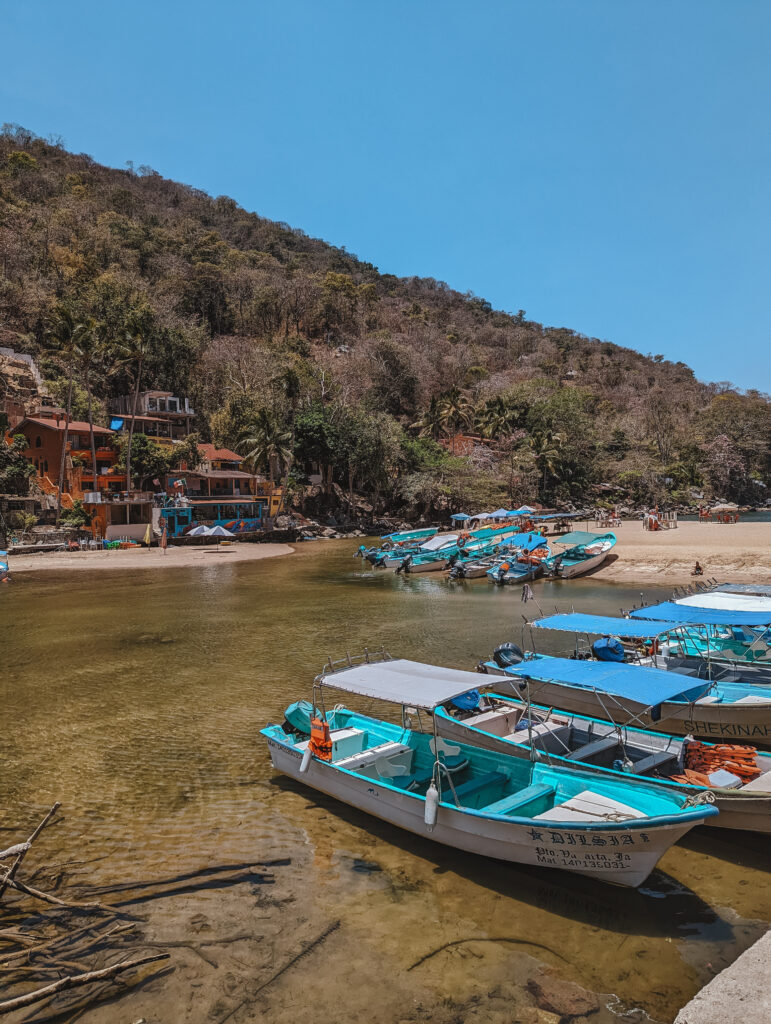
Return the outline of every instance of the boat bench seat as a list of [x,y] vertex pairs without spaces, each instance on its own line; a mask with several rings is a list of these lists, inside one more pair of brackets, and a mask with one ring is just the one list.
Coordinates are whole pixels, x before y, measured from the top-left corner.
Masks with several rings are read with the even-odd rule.
[[352,771],[357,771],[361,768],[379,762],[381,758],[386,758],[393,765],[400,765],[403,771],[408,770],[411,764],[413,751],[408,745],[394,741],[388,741],[371,748],[335,761],[336,766]]
[[608,821],[615,822],[630,819],[645,818],[645,814],[637,809],[591,790],[585,790],[571,797],[565,801],[542,813],[533,817],[541,820],[587,822],[596,821]]
[[643,775],[662,767],[663,765],[678,761],[678,755],[674,751],[657,751],[635,763],[633,769],[634,773]]
[[465,805],[465,802],[472,799],[489,787],[502,786],[508,781],[508,777],[501,772],[490,772],[455,787],[455,798],[448,784],[445,788],[443,779],[442,792],[442,801],[454,805],[456,796],[460,805]]
[[[534,746],[550,751],[564,753],[570,737],[570,726],[557,721],[534,722],[530,731]],[[525,727],[508,734],[505,739],[510,742],[520,745],[527,745],[529,738],[528,729]]]
[[[412,773],[393,775],[382,772],[382,762],[378,761],[376,767],[382,779],[397,787],[411,791],[419,790],[428,786],[432,780],[434,767],[433,762],[430,767],[424,770]],[[442,761],[451,775],[464,770],[468,765],[468,758],[461,754],[457,756],[443,756]],[[447,777],[443,775],[443,783]]]
[[613,735],[601,737],[591,742],[566,755],[567,758],[574,761],[589,761],[595,756],[610,750],[618,746],[619,740],[617,735]]
[[[332,759],[336,760],[340,757],[346,758],[360,752],[366,745],[368,737],[367,731],[351,727],[330,730],[330,738],[332,742]],[[310,739],[296,744],[296,749],[303,750],[309,745]]]
[[514,811],[518,811],[537,800],[553,796],[555,792],[555,787],[542,783],[537,783],[503,798],[492,804],[486,805],[482,809],[485,813],[498,814],[509,814]]

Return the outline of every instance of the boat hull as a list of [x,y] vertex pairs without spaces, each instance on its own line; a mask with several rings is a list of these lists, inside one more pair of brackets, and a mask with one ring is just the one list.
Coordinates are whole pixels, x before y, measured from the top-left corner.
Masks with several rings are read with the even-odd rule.
[[579,562],[568,564],[562,564],[551,574],[558,578],[567,579],[575,578],[584,574],[600,566],[605,560],[609,552],[605,551]]
[[[712,817],[705,823],[707,827],[727,828],[771,835],[771,790],[733,790],[713,787],[710,791],[720,812],[718,816]],[[441,715],[437,717],[438,733],[448,739],[467,744],[471,743],[492,751],[530,760],[531,748],[527,743],[515,743],[501,736],[497,736],[477,728],[470,727],[461,719]],[[581,767],[607,777],[618,776],[615,771],[584,761]],[[657,778],[656,782],[674,786],[681,792],[698,793],[700,788],[683,786]],[[549,763],[571,765],[570,759],[549,753],[546,757]],[[654,749],[656,741],[663,749],[667,742],[665,736],[652,736]],[[551,713],[551,721],[570,721],[570,716]],[[635,779],[634,774],[625,774],[625,779]],[[652,779],[641,776],[641,781],[648,782]],[[548,708],[539,708],[544,714]]]
[[412,574],[417,573],[441,571],[447,568],[449,564],[449,556],[428,561],[414,562],[410,562],[404,567],[406,572]]
[[[627,698],[615,697],[605,703],[595,691],[542,680],[531,677],[530,694],[532,702],[587,716],[609,720],[622,725],[634,721],[635,726],[657,732],[681,736],[689,735],[714,742],[745,742],[767,748],[771,747],[771,698],[759,704],[663,702],[660,717],[654,720],[650,707]],[[488,672],[506,677],[507,673],[488,664]],[[533,672],[538,670],[534,661]]]
[[461,810],[442,802],[439,807],[436,826],[429,832],[424,820],[424,800],[414,794],[394,789],[312,758],[305,773],[300,773],[301,752],[273,738],[266,738],[272,762],[276,770],[316,790],[409,832],[459,850],[513,863],[562,869],[593,878],[633,887],[642,884],[667,849],[693,827],[694,821],[676,821],[658,824],[593,829],[591,833],[562,823],[531,820],[516,821],[469,810]]

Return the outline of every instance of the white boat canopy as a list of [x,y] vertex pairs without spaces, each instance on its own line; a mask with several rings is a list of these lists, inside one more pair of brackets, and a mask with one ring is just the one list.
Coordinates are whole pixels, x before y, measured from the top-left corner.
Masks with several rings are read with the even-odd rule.
[[457,696],[485,685],[490,686],[490,681],[477,673],[430,665],[404,659],[389,660],[359,664],[322,674],[319,680],[323,685],[396,704],[405,705],[430,711]]
[[764,612],[771,610],[771,597],[765,596],[719,592],[703,593],[676,599],[675,603],[683,606],[721,610]]

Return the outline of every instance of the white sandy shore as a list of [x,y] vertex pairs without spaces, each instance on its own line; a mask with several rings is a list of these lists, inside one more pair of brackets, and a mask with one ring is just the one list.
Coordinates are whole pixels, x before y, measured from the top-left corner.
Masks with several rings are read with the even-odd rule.
[[691,572],[697,559],[702,565],[705,577],[727,582],[771,582],[771,523],[703,524],[696,522],[681,522],[676,530],[645,532],[639,522],[625,522],[615,531],[618,541],[613,551],[617,559],[608,561],[596,577],[619,582],[675,585],[693,581]]
[[[742,523],[731,525],[681,523],[677,529],[652,533],[643,530],[641,522],[626,522],[614,531],[619,540],[610,557],[593,578],[630,584],[671,585],[693,582],[691,571],[698,558],[704,570],[705,578],[737,582],[771,582],[771,523]],[[231,545],[196,547],[169,547],[165,555],[157,548],[116,551],[53,553],[13,556],[10,560],[11,574],[25,571],[172,568],[207,566],[257,560],[291,553],[294,549],[288,544],[259,544],[238,543]],[[350,541],[325,541],[324,545],[331,543],[351,544]]]
[[254,561],[292,553],[294,549],[290,545],[275,543],[238,543],[233,545],[182,547],[169,546],[164,554],[159,548],[144,548],[104,551],[68,552],[50,552],[37,554],[13,556],[9,560],[11,576],[19,572],[61,570],[74,571],[181,568],[231,564],[235,562]]

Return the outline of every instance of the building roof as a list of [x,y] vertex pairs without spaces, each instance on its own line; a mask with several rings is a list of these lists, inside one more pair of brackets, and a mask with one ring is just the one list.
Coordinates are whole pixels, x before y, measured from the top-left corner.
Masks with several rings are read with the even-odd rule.
[[228,448],[218,448],[209,443],[198,444],[198,448],[205,460],[210,461],[236,461],[240,463],[244,457]]
[[181,475],[186,475],[214,479],[263,479],[256,475],[237,470],[209,470],[195,469],[197,470],[174,471]]
[[[19,423],[15,429],[22,427],[26,423],[30,423],[45,428],[62,432],[65,430],[66,419],[47,419],[31,417],[27,417]],[[70,420],[68,431],[70,433],[76,433],[89,432],[91,428],[87,422]],[[93,424],[93,432],[111,434],[115,432],[109,428],[101,425]]]

